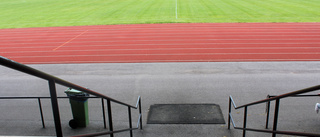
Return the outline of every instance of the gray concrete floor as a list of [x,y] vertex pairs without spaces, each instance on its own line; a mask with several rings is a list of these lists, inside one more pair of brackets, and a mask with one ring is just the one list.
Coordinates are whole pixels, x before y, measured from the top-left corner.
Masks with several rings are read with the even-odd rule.
[[[226,124],[209,125],[205,124],[146,124],[149,106],[153,104],[175,104],[212,103],[219,104],[224,115],[225,121],[227,121],[228,105],[228,96],[232,95],[237,105],[241,105],[264,98],[269,94],[277,95],[317,85],[320,79],[320,62],[249,62],[209,63],[204,62],[200,63],[157,63],[85,64],[63,64],[29,65],[30,66],[69,81],[102,93],[115,99],[134,105],[138,96],[142,96],[143,130],[134,131],[134,137],[167,137],[171,136],[178,137],[235,137],[242,136],[242,132],[235,129],[228,130]],[[53,118],[49,100],[42,100],[46,128],[42,128],[37,100],[0,100],[0,136],[55,136]],[[320,98],[314,97],[310,98],[288,98],[281,101],[278,130],[283,130],[320,133],[320,115],[316,114],[314,110],[315,103],[320,102]],[[1,97],[12,96],[49,96],[48,82],[37,78],[0,66],[0,91]],[[65,136],[104,131],[109,130],[103,128],[101,104],[99,99],[89,99],[89,105],[90,124],[87,128],[75,129],[69,128],[68,122],[72,117],[69,101],[65,99],[59,99],[59,106],[63,132]],[[249,107],[248,114],[248,127],[263,129],[265,122],[265,104]],[[114,130],[128,128],[127,108],[113,103]],[[243,110],[232,110],[237,126],[242,126]],[[67,87],[57,85],[58,96],[65,96],[64,91]],[[271,136],[270,134],[251,132],[247,132],[247,136]],[[135,125],[138,111],[133,110],[133,120]],[[128,132],[114,135],[117,137],[129,136]],[[270,118],[270,129],[273,116]],[[316,90],[313,94],[319,94]],[[271,107],[273,113],[274,106]]]

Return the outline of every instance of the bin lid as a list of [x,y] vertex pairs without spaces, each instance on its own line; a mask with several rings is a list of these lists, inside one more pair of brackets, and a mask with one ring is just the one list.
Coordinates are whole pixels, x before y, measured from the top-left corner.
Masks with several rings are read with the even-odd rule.
[[70,94],[83,94],[84,92],[74,89],[70,88],[69,87],[66,91],[65,89],[65,93]]

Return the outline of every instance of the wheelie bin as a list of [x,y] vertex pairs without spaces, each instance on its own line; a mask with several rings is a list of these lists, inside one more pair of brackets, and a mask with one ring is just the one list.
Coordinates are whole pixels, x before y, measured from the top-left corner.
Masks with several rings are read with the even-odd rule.
[[78,127],[85,127],[89,125],[88,108],[88,98],[86,98],[90,95],[86,93],[81,91],[70,88],[68,88],[65,92],[69,98],[70,103],[73,117],[73,119],[69,121],[69,126],[74,129]]

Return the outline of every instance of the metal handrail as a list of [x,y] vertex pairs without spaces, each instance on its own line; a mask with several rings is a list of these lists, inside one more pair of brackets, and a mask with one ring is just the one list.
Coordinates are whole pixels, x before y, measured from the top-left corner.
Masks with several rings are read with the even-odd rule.
[[0,57],[0,65],[2,65],[12,69],[32,75],[46,80],[52,80],[61,85],[74,89],[85,92],[92,95],[103,98],[122,105],[129,106],[132,108],[138,109],[136,107],[123,102],[117,100],[99,93],[94,91],[80,86],[70,82],[64,80],[49,74],[43,72],[38,70],[22,64],[6,58],[1,56]]
[[[138,127],[140,124],[140,129],[142,129],[142,119],[141,102],[141,98],[139,95],[138,100],[136,106],[130,105],[126,103],[120,101],[104,95],[100,93],[94,91],[80,86],[70,82],[64,80],[54,76],[38,70],[20,63],[14,61],[9,59],[2,56],[0,56],[0,65],[31,75],[46,80],[48,80],[50,95],[55,125],[56,133],[57,136],[61,137],[63,136],[61,127],[61,123],[59,110],[55,85],[56,83],[64,86],[84,92],[98,97],[103,98],[102,101],[103,102],[103,99],[107,100],[108,113],[109,123],[109,134],[113,137],[113,133],[116,133],[123,130],[115,131],[113,131],[112,115],[111,110],[111,102],[112,102],[129,107],[128,108],[129,118],[129,127],[131,127],[127,130],[122,131],[126,131],[130,130],[130,136],[132,136],[132,130],[138,129],[136,128],[132,128],[131,113],[131,108],[136,109],[139,107],[139,122]],[[104,103],[101,104],[103,104],[103,109],[104,107]]]
[[[229,96],[229,104],[228,123],[228,129],[230,129],[230,123],[232,123],[233,127],[236,129],[243,130],[243,137],[247,136],[246,135],[246,131],[254,131],[259,132],[272,133],[273,137],[275,137],[277,133],[278,134],[292,135],[305,136],[316,136],[320,137],[320,134],[309,133],[299,132],[285,131],[281,131],[277,130],[278,115],[279,109],[280,99],[289,97],[293,97],[312,96],[320,96],[318,95],[298,95],[301,94],[311,92],[316,90],[320,90],[320,85],[315,86],[304,89],[295,91],[280,95],[276,96],[272,96],[268,95],[267,99],[265,99],[254,102],[239,106],[236,106],[236,105],[232,97],[233,96]],[[248,128],[246,127],[247,119],[247,112],[248,106],[256,105],[259,104],[263,103],[267,103],[267,112],[266,129],[268,128],[269,112],[269,106],[271,101],[276,101],[275,106],[273,129],[271,130],[267,130]],[[236,126],[232,117],[231,110],[232,104],[235,110],[236,109],[244,108],[244,116],[243,127],[238,127]]]
[[243,105],[237,107],[236,109],[241,108],[248,106],[254,105],[267,102],[273,101],[278,99],[285,98],[287,97],[296,95],[305,93],[310,92],[317,90],[320,90],[320,85],[315,86],[311,87],[308,88],[295,91],[280,95],[265,99],[250,103]]

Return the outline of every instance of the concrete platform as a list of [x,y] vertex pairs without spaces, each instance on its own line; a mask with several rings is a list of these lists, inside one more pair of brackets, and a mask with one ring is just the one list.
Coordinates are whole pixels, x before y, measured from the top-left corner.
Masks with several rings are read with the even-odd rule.
[[[150,124],[146,124],[149,106],[155,104],[197,104],[212,103],[220,105],[224,118],[227,123],[228,103],[228,96],[232,95],[235,101],[239,105],[266,98],[268,94],[276,95],[313,86],[319,85],[320,71],[320,62],[252,62],[204,63],[159,63],[97,64],[65,64],[31,65],[30,66],[64,79],[102,93],[113,98],[135,105],[138,96],[142,96],[143,124],[143,130],[134,131],[134,137],[167,137],[171,136],[178,137],[235,137],[242,136],[242,132],[234,129],[228,130],[226,124]],[[41,120],[37,100],[0,100],[0,136],[55,136],[53,118],[49,100],[42,100],[46,128],[42,128]],[[316,114],[314,110],[315,103],[320,102],[320,98],[313,97],[309,98],[288,98],[281,101],[278,130],[283,130],[320,133],[320,115]],[[13,96],[49,96],[48,82],[4,67],[0,66],[0,97]],[[77,129],[72,129],[67,125],[72,116],[70,105],[67,99],[59,99],[60,116],[64,135],[67,136],[104,131],[102,118],[101,103],[99,99],[89,99],[89,107],[90,124],[87,128]],[[265,103],[248,108],[248,127],[264,129],[265,121]],[[127,108],[113,103],[114,130],[128,128]],[[242,127],[243,110],[233,110],[233,115],[237,125]],[[271,136],[270,134],[251,132],[247,132],[247,136],[258,137]],[[58,96],[66,96],[63,91],[68,88],[57,85]],[[132,110],[134,125],[137,120],[138,111]],[[129,136],[128,132],[114,135],[118,137]],[[271,115],[270,124],[271,129],[272,117]],[[313,93],[317,95],[320,91]],[[274,106],[271,107],[273,113]]]

